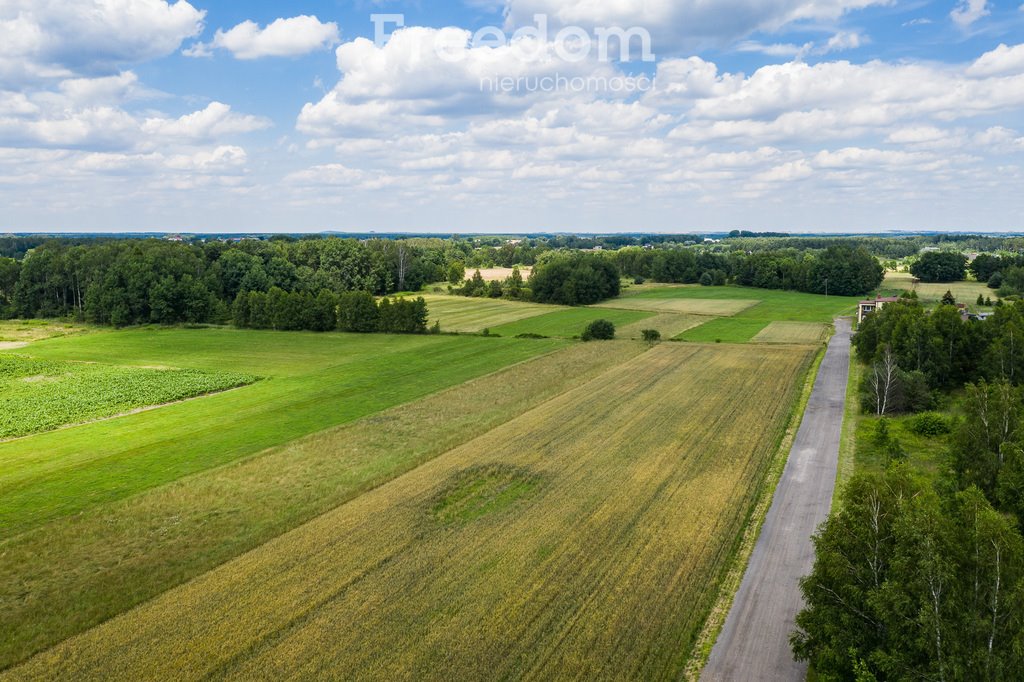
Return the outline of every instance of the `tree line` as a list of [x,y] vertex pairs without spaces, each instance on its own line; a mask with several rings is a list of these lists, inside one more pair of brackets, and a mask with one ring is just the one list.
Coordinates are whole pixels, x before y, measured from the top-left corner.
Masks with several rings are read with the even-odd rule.
[[422,334],[428,331],[428,308],[422,296],[414,299],[384,297],[379,301],[369,292],[346,292],[339,295],[325,288],[315,295],[308,292],[287,292],[277,286],[267,291],[243,291],[238,293],[232,307],[232,323],[239,328],[326,332],[335,330],[356,333]]
[[275,289],[316,299],[324,290],[333,294],[360,291],[380,296],[421,289],[426,282],[446,279],[450,265],[464,254],[437,240],[437,245],[420,245],[412,241],[330,239],[282,240],[187,244],[158,240],[97,240],[82,244],[59,240],[47,240],[35,247],[20,261],[0,261],[0,302],[9,317],[73,317],[95,323],[120,326],[144,323],[220,323],[229,321],[239,292],[268,294]]
[[[479,240],[422,238],[385,239],[275,238],[232,241],[180,242],[151,239],[0,239],[13,258],[0,256],[0,315],[7,317],[72,317],[89,322],[115,325],[226,322],[239,292],[269,292],[274,288],[315,298],[324,290],[336,295],[359,290],[379,296],[419,290],[427,283],[448,281],[468,295],[510,298],[571,305],[589,304],[618,295],[620,276],[670,283],[737,284],[756,287],[849,295],[865,293],[881,283],[881,266],[862,248],[831,247],[821,251],[716,251],[719,246],[628,245],[609,251],[582,251],[556,245],[579,239],[566,237],[522,241],[509,239],[499,247],[474,245]],[[475,277],[464,283],[467,266],[495,256],[486,250],[497,249],[500,263],[534,263],[534,272],[528,283],[515,276],[504,282],[486,283]],[[618,240],[631,245],[636,238]]]
[[852,341],[866,369],[861,398],[867,411],[882,415],[931,408],[936,395],[959,395],[960,415],[952,420],[926,412],[910,422],[912,431],[931,434],[950,433],[944,463],[930,482],[912,472],[898,441],[889,434],[887,419],[877,421],[875,441],[887,454],[888,466],[884,473],[857,473],[844,488],[841,504],[814,538],[816,558],[812,573],[801,582],[805,603],[791,641],[797,658],[811,662],[820,680],[1017,680],[1024,669],[1024,540],[1019,529],[1024,516],[1024,359],[1024,302],[1000,306],[987,321],[965,321],[949,299],[929,314],[914,295],[906,295],[864,319]]

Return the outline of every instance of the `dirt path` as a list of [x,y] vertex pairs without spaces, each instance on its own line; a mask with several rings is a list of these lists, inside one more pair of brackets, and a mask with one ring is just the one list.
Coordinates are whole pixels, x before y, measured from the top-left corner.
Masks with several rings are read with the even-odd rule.
[[814,555],[810,538],[829,513],[836,476],[841,429],[850,358],[850,322],[837,319],[835,336],[831,340],[784,471],[742,582],[723,627],[701,676],[703,681],[797,681],[806,679],[807,665],[793,660],[788,638],[795,627],[795,617],[802,604],[798,581],[812,570]]

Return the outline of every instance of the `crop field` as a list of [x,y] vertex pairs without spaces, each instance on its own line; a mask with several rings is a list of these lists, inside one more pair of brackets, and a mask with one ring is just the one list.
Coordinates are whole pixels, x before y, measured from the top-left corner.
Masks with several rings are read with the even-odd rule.
[[707,299],[683,297],[674,298],[638,295],[623,297],[604,302],[594,307],[633,310],[639,310],[662,313],[666,312],[710,316],[732,316],[759,304],[760,300],[752,299]]
[[[43,525],[0,542],[0,669],[86,629],[285,532],[585,382],[645,351],[643,344],[627,343],[578,344],[522,362],[420,399],[259,453],[231,466],[212,469]],[[285,335],[299,353],[306,339],[298,335]],[[550,342],[522,341],[515,345],[550,347]],[[488,342],[507,351],[509,342],[491,338]],[[289,347],[287,338],[278,341],[277,349]],[[145,415],[154,419],[162,409]]]
[[[527,388],[533,404],[515,414],[492,416],[485,431],[448,432],[444,452],[415,454],[403,474],[387,480],[301,526],[146,603],[54,647],[6,673],[10,679],[271,678],[289,676],[313,678],[341,670],[354,679],[434,678],[441,669],[452,679],[529,677],[625,679],[678,678],[708,612],[787,422],[814,349],[794,347],[662,344],[644,353],[641,343],[582,344],[526,363],[571,362],[585,369],[581,378],[561,385],[553,393]],[[374,423],[371,418],[313,438],[297,456],[307,463],[298,467],[312,482],[324,466],[351,482],[376,459],[350,430]],[[415,442],[426,448],[432,429],[454,429],[442,416],[426,424],[426,439],[419,434],[420,420],[397,407],[383,423],[400,429],[372,440],[393,459],[407,456],[391,443]],[[207,501],[235,489],[230,478],[261,458],[205,475]],[[269,491],[279,482],[304,490],[287,467],[276,464],[256,476]],[[166,513],[142,503],[137,512],[166,520]],[[445,404],[425,399],[422,420]],[[7,549],[0,553],[0,566],[18,571]],[[191,500],[194,490],[184,488],[167,499]],[[4,573],[0,589],[23,593]],[[228,524],[214,511],[204,521]],[[321,448],[325,437],[336,438],[337,446]],[[490,401],[485,392],[476,402],[485,410]],[[98,518],[95,532],[114,525]],[[448,400],[472,393],[461,387]],[[119,523],[132,529],[132,516]]]
[[836,316],[854,314],[858,297],[825,296],[795,292],[753,289],[732,286],[715,287],[684,286],[645,290],[636,297],[656,298],[691,297],[705,299],[757,299],[761,302],[730,317],[720,317],[685,332],[676,338],[687,341],[713,343],[749,343],[769,325],[776,322],[804,322],[830,325]]
[[590,322],[599,319],[605,319],[612,322],[619,328],[654,317],[656,313],[645,311],[627,310],[590,307],[588,308],[568,308],[489,329],[493,333],[505,337],[514,337],[521,334],[535,334],[549,337],[570,338],[579,336]]
[[828,326],[824,324],[804,322],[772,322],[751,339],[753,343],[804,344],[819,344],[827,338]]
[[476,333],[506,324],[565,309],[561,307],[495,299],[429,295],[424,297],[427,302],[430,318],[430,325],[439,320],[443,332],[459,332]]
[[671,339],[690,329],[697,327],[715,318],[705,316],[670,313],[662,313],[624,325],[617,329],[617,337],[625,339],[642,339],[642,331],[646,329],[653,329],[659,331],[664,339]]
[[47,361],[87,361],[141,367],[154,366],[256,375],[265,378],[255,384],[195,401],[180,402],[154,410],[0,443],[0,540],[59,518],[94,508],[186,476],[229,463],[299,438],[412,400],[558,348],[563,342],[466,337],[353,335],[258,332],[223,329],[138,329],[54,338],[17,352]]
[[144,407],[162,404],[217,392],[253,383],[258,377],[240,374],[194,370],[157,369],[41,360],[12,355],[0,355],[0,440],[7,439],[118,414]]

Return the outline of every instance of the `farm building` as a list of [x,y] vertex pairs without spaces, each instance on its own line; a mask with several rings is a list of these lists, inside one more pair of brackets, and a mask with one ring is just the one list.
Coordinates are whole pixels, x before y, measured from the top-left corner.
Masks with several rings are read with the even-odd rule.
[[858,323],[862,322],[866,316],[880,309],[889,303],[893,303],[899,300],[898,297],[883,297],[879,296],[872,300],[859,301],[858,310],[858,316],[857,314]]

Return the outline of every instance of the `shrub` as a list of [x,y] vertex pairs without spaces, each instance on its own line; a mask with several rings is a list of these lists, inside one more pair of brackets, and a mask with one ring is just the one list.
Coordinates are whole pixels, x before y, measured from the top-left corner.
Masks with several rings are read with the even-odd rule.
[[920,414],[911,419],[907,427],[911,432],[921,436],[932,437],[937,437],[951,432],[951,425],[948,419],[939,414],[929,412]]
[[661,335],[660,331],[652,329],[646,329],[641,331],[643,340],[648,343],[653,345],[661,340]]
[[597,319],[588,324],[581,337],[582,341],[603,340],[610,340],[615,338],[615,325],[610,321],[602,319]]

